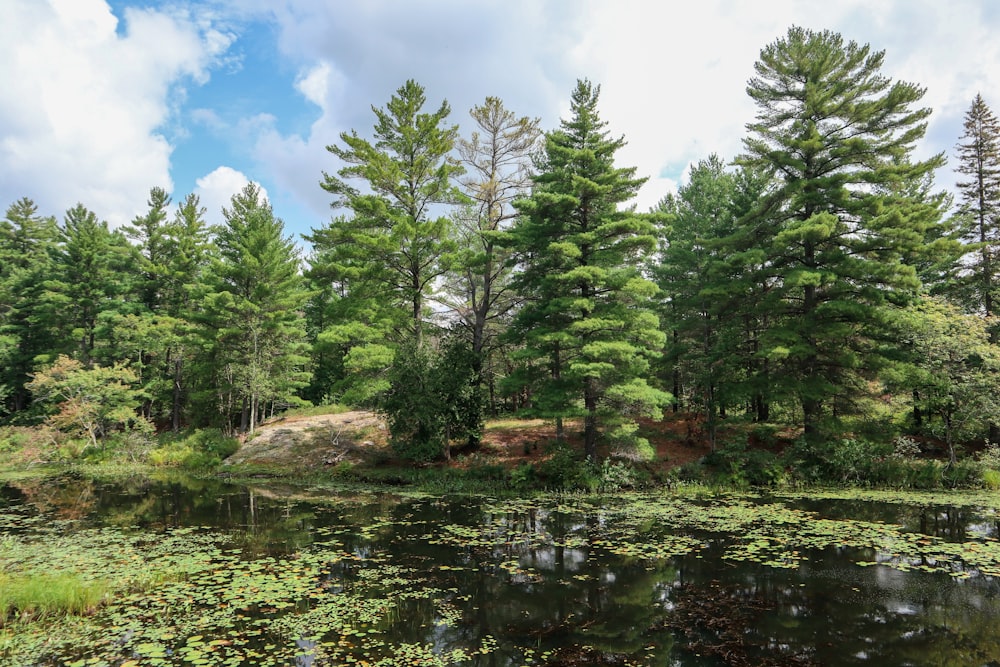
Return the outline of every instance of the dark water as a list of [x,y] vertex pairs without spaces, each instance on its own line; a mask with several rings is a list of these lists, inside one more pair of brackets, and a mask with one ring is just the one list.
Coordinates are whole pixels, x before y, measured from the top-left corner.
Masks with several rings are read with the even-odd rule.
[[[182,479],[109,484],[68,476],[56,480],[10,483],[0,488],[0,533],[27,539],[40,527],[27,518],[54,520],[67,531],[112,528],[155,535],[186,527],[228,536],[243,560],[272,559],[276,567],[292,566],[304,552],[322,561],[325,548],[332,554],[317,584],[326,596],[344,595],[364,584],[373,596],[406,591],[369,626],[379,634],[378,652],[368,664],[421,664],[397,658],[401,646],[427,645],[444,665],[451,651],[485,649],[458,662],[477,665],[1000,665],[1000,581],[958,556],[945,567],[927,556],[896,558],[891,546],[866,546],[834,535],[858,521],[914,536],[914,544],[997,546],[996,511],[970,504],[822,499],[705,498],[684,500],[675,510],[670,496],[500,501],[481,498],[406,498],[376,494],[320,494],[308,499],[284,489]],[[833,537],[808,538],[799,524],[766,533],[797,556],[789,567],[733,556],[732,546],[747,542],[766,519],[747,518],[735,529],[720,529],[729,518],[755,511],[754,506],[794,510],[822,522]],[[313,666],[345,663],[313,654],[318,642],[340,637],[328,632],[322,637],[281,637],[302,649],[290,664]],[[669,543],[675,536],[690,541],[675,554],[643,550],[644,545]],[[711,509],[720,520],[673,520],[675,514]],[[39,665],[91,655],[86,649],[73,656],[38,656]],[[305,614],[315,602],[306,598],[282,614]],[[173,648],[164,662],[139,664],[186,664]]]

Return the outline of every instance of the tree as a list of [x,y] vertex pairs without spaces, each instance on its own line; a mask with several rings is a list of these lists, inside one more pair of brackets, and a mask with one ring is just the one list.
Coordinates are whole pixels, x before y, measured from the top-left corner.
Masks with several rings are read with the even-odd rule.
[[470,113],[478,129],[468,138],[460,138],[456,145],[466,173],[460,180],[463,190],[473,202],[456,213],[454,226],[458,252],[447,284],[457,300],[451,304],[470,338],[474,378],[473,389],[481,406],[488,347],[493,336],[489,326],[507,314],[516,305],[516,296],[510,285],[511,264],[509,260],[510,250],[499,243],[499,234],[517,215],[513,202],[527,193],[530,182],[530,159],[540,137],[539,120],[519,117],[505,108],[499,98],[487,97],[483,104],[473,108]]
[[140,300],[150,312],[156,312],[159,308],[162,298],[162,287],[165,281],[167,270],[165,265],[169,241],[169,232],[167,220],[167,210],[171,204],[169,195],[162,187],[152,187],[148,201],[149,210],[145,215],[136,217],[131,223],[123,228],[125,235],[137,243],[140,254],[139,268],[141,273],[136,286]]
[[983,316],[964,314],[955,306],[939,298],[926,297],[902,314],[900,335],[911,344],[911,362],[901,381],[917,391],[923,411],[940,419],[929,426],[932,432],[943,437],[947,445],[951,462],[956,462],[956,442],[985,436],[991,424],[1000,421],[1000,352],[990,341],[989,326],[993,322]]
[[876,369],[880,358],[875,341],[885,336],[885,310],[904,303],[915,295],[919,284],[914,267],[906,264],[941,213],[933,201],[914,199],[911,185],[921,182],[944,162],[941,154],[920,162],[911,160],[914,145],[925,133],[929,108],[913,108],[925,91],[910,83],[894,82],[880,73],[884,55],[829,31],[815,32],[793,26],[787,35],[764,48],[746,90],[758,107],[756,120],[749,124],[742,164],[776,173],[777,185],[743,224],[756,227],[773,288],[763,305],[775,318],[762,340],[761,353],[777,367],[778,391],[796,397],[802,409],[805,437],[815,443],[824,417],[848,408],[852,395],[862,391],[862,373]]
[[219,410],[227,417],[237,410],[240,415],[240,429],[253,432],[267,405],[287,406],[296,402],[295,391],[306,384],[309,378],[305,325],[302,309],[308,296],[303,287],[297,251],[292,240],[283,236],[283,222],[274,216],[270,203],[262,198],[259,185],[251,183],[231,198],[231,207],[222,209],[226,224],[218,231],[217,242],[220,255],[213,268],[213,291],[206,298],[205,314],[199,316],[206,335],[208,358],[201,361],[212,373],[205,388],[214,393]]
[[49,324],[60,331],[60,351],[73,352],[86,364],[90,362],[95,346],[98,317],[104,310],[121,310],[133,277],[128,267],[133,264],[133,249],[120,231],[112,232],[105,221],[99,221],[96,215],[80,203],[66,212],[57,243],[53,250],[53,277],[45,282],[46,293],[42,296]]
[[[342,245],[350,265],[381,288],[381,296],[394,306],[408,307],[412,339],[421,345],[426,298],[434,290],[434,281],[446,270],[454,244],[448,239],[448,220],[446,216],[435,216],[435,205],[459,203],[463,198],[451,180],[461,173],[461,168],[450,155],[458,132],[458,127],[442,125],[451,111],[446,101],[433,113],[421,112],[426,100],[423,87],[409,79],[392,97],[384,109],[372,108],[377,120],[374,130],[374,143],[361,137],[354,130],[340,134],[342,146],[332,145],[326,148],[347,165],[339,170],[337,178],[324,172],[321,186],[335,196],[332,207],[349,209],[353,215],[334,219],[325,233],[332,245]],[[350,184],[351,179],[363,181],[367,190],[359,190]]]
[[442,458],[450,459],[450,442],[457,438],[471,438],[472,432],[481,430],[481,412],[478,403],[481,399],[475,391],[472,356],[466,340],[452,334],[443,336],[436,349],[429,345],[418,346],[412,341],[403,344],[394,359],[388,375],[389,387],[379,407],[386,413],[393,448],[402,458],[418,461],[428,461]]
[[694,389],[695,399],[702,407],[710,441],[714,447],[718,416],[725,413],[727,400],[738,386],[740,369],[739,343],[742,336],[739,302],[745,295],[734,275],[730,246],[724,242],[734,233],[736,218],[735,208],[737,180],[716,154],[692,167],[688,183],[678,189],[677,196],[668,196],[659,204],[659,210],[668,215],[663,231],[662,248],[653,262],[652,271],[660,288],[671,330],[668,358],[673,365],[674,400],[679,400],[682,386],[689,385]]
[[957,147],[958,165],[955,170],[969,179],[957,183],[960,196],[960,233],[963,240],[972,244],[970,261],[965,262],[971,274],[967,279],[970,305],[980,310],[987,316],[994,315],[998,284],[996,275],[998,254],[1000,247],[1000,123],[978,93],[965,117],[963,135]]
[[615,168],[614,155],[625,143],[624,138],[610,138],[597,112],[599,88],[581,79],[572,93],[571,118],[561,122],[560,129],[547,133],[530,197],[514,203],[521,215],[509,234],[522,269],[517,282],[526,300],[514,319],[513,331],[525,347],[525,356],[548,365],[548,377],[543,379],[532,399],[556,418],[578,413],[573,404],[583,400],[585,455],[596,459],[599,427],[602,422],[613,427],[606,435],[618,445],[637,447],[642,454],[648,454],[648,443],[635,436],[635,415],[657,415],[670,396],[646,384],[651,359],[659,355],[663,342],[658,319],[648,306],[656,285],[640,276],[639,259],[655,249],[654,226],[648,216],[618,208],[633,197],[645,179],[635,178],[635,168]]
[[24,385],[30,380],[30,374],[35,368],[35,358],[55,348],[54,327],[46,325],[43,306],[44,283],[53,276],[52,252],[58,232],[54,218],[39,216],[35,202],[27,198],[22,198],[8,207],[5,218],[0,221],[0,344],[2,360],[0,364],[0,413],[16,414],[28,408],[31,397]]
[[111,367],[94,366],[87,368],[79,361],[61,354],[54,363],[34,374],[28,387],[39,403],[55,405],[55,411],[48,420],[57,429],[86,436],[92,446],[98,447],[100,440],[114,430],[136,430],[149,433],[153,426],[135,412],[142,399],[141,390],[135,388],[138,379],[131,370],[119,365]]

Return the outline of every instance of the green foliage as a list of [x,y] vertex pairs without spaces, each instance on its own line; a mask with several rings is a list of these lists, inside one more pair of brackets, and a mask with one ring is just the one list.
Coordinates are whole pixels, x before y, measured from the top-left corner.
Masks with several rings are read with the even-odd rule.
[[514,202],[521,215],[507,238],[522,269],[515,282],[528,299],[516,314],[509,335],[522,345],[522,379],[531,380],[535,414],[562,419],[579,411],[576,404],[581,402],[585,416],[585,451],[589,458],[596,459],[599,421],[612,413],[620,420],[656,415],[670,396],[646,384],[651,360],[658,357],[663,341],[658,320],[648,305],[656,286],[641,276],[637,260],[656,248],[651,218],[618,207],[632,198],[646,179],[635,178],[635,168],[614,167],[614,154],[625,145],[624,138],[611,139],[596,111],[600,88],[579,80],[572,96],[570,120],[562,120],[560,129],[546,134],[543,152],[537,161],[531,197]]
[[[750,488],[779,488],[785,486],[790,480],[783,460],[768,450],[748,448],[746,441],[729,441],[706,456],[702,462],[712,473],[712,482],[721,486],[741,489]],[[689,469],[682,472],[683,478],[695,481],[701,477],[696,471]]]
[[94,612],[112,588],[109,582],[73,573],[13,575],[0,571],[0,628],[15,616],[22,620],[50,619],[67,615],[81,615]]
[[166,434],[160,437],[158,447],[148,452],[146,461],[155,466],[177,466],[192,469],[212,469],[238,450],[239,442],[236,438],[225,436],[220,429],[197,429],[188,433],[178,434]]
[[475,370],[471,351],[461,336],[447,335],[440,343],[441,349],[435,350],[426,345],[404,344],[396,355],[389,373],[390,389],[380,403],[380,409],[386,414],[393,448],[396,453],[406,459],[426,462],[450,456],[450,444],[453,439],[468,440],[477,439],[482,430],[482,410],[480,394],[475,390]]
[[250,182],[242,191],[232,197],[230,208],[222,209],[226,223],[215,236],[220,256],[212,268],[212,292],[205,298],[205,312],[199,316],[203,338],[200,365],[204,384],[201,396],[223,416],[227,427],[238,414],[239,428],[253,431],[268,405],[288,406],[302,402],[295,397],[296,390],[306,385],[310,376],[305,324],[302,309],[308,296],[299,271],[298,251],[293,240],[283,236],[284,223],[274,216],[270,203],[262,198],[260,186]]
[[[433,113],[422,112],[426,99],[423,87],[410,79],[396,91],[384,109],[373,108],[376,118],[374,143],[359,136],[354,130],[340,134],[341,144],[326,147],[345,164],[334,176],[324,173],[322,187],[335,196],[333,207],[350,209],[352,216],[337,218],[309,239],[326,250],[327,278],[339,285],[343,298],[351,299],[356,285],[360,287],[359,296],[383,312],[388,307],[402,310],[409,315],[412,337],[421,342],[426,297],[433,291],[435,279],[447,269],[455,246],[448,236],[448,217],[429,217],[434,204],[454,204],[464,199],[451,180],[464,171],[450,155],[459,128],[443,125],[451,110],[446,101]],[[356,179],[365,183],[362,191],[349,183]]]
[[1000,421],[1000,351],[991,341],[990,320],[977,316],[963,314],[957,307],[942,300],[927,297],[903,313],[899,320],[899,336],[909,343],[910,363],[899,369],[895,385],[918,392],[919,400],[918,407],[936,419],[925,426],[933,434],[944,438],[952,462],[956,461],[956,444],[988,435],[989,425]]
[[914,108],[925,92],[915,84],[893,81],[880,72],[885,55],[828,31],[817,32],[793,26],[786,36],[763,48],[747,91],[759,109],[740,161],[744,165],[777,175],[776,186],[757,202],[744,222],[752,227],[763,261],[758,265],[771,286],[760,307],[771,319],[760,339],[760,354],[771,361],[776,392],[799,400],[806,437],[819,440],[827,416],[852,411],[851,398],[863,393],[865,376],[878,369],[891,349],[877,344],[890,336],[885,325],[893,308],[914,296],[920,284],[908,259],[916,253],[941,214],[942,198],[928,195],[923,187],[935,168],[944,164],[941,154],[920,162],[911,159],[916,142],[924,135],[930,108]]
[[983,487],[989,490],[994,491],[1000,490],[1000,470],[989,468],[985,468],[981,470],[981,475]]
[[97,448],[101,439],[116,430],[150,432],[153,426],[136,412],[143,397],[142,392],[134,387],[138,379],[131,370],[117,365],[111,368],[96,366],[88,369],[80,362],[61,355],[52,365],[36,373],[27,387],[40,403],[50,406],[51,414],[48,421],[50,425],[67,433],[85,436],[93,447]]

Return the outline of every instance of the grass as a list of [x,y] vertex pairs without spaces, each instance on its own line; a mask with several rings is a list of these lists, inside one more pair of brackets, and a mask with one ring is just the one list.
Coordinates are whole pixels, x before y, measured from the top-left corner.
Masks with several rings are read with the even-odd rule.
[[277,418],[308,417],[341,414],[350,411],[352,408],[336,404],[323,405],[304,407],[291,409],[277,415]]
[[12,575],[0,573],[0,625],[5,624],[8,618],[15,614],[22,618],[53,618],[68,615],[81,615],[92,613],[106,597],[112,588],[110,582],[102,580],[88,580],[75,573]]

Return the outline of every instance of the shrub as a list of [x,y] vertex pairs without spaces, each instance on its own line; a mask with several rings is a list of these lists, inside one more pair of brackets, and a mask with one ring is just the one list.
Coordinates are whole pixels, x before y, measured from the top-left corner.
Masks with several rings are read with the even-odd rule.
[[892,456],[897,459],[910,460],[917,458],[921,452],[919,444],[913,438],[904,435],[900,435],[895,438],[893,442],[893,451]]
[[979,453],[978,458],[979,462],[986,468],[996,471],[1000,471],[1000,444],[994,443],[987,443],[983,451]]
[[225,436],[219,429],[201,429],[185,434],[164,436],[165,442],[158,448],[148,452],[147,459],[150,464],[157,466],[180,466],[188,468],[210,468],[216,466],[224,459],[237,451],[239,444],[237,439]]
[[565,443],[554,442],[547,449],[549,457],[537,466],[537,479],[542,487],[557,490],[581,490],[593,492],[599,488],[600,482],[599,471],[593,463],[580,457],[576,452]]
[[981,474],[981,466],[974,461],[966,459],[953,464],[945,466],[942,473],[942,481],[948,488],[969,488],[981,486],[982,477]]
[[768,450],[748,449],[746,442],[728,442],[718,449],[706,456],[704,460],[704,464],[715,469],[715,481],[720,484],[739,488],[756,487],[771,487],[782,486],[787,483],[787,474],[780,458]]
[[983,486],[990,490],[1000,490],[1000,471],[990,468],[983,468],[981,472]]

